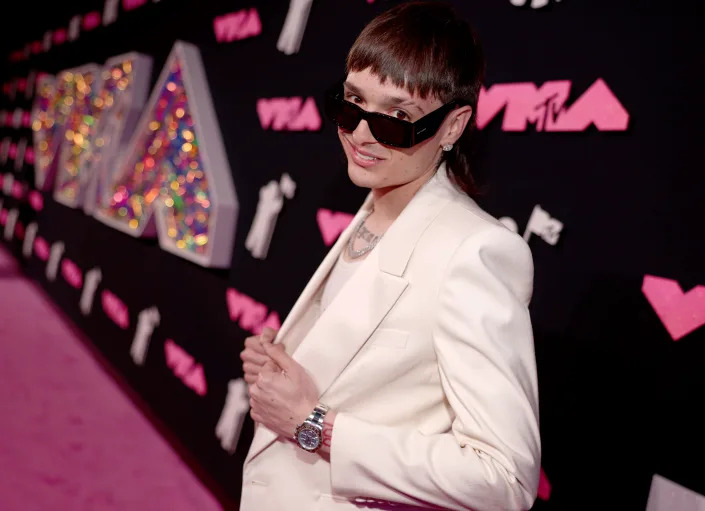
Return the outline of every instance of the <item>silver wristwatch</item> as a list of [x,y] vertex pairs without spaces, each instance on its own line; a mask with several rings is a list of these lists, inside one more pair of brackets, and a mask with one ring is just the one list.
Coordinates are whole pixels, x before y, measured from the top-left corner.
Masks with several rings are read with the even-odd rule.
[[294,435],[294,439],[301,448],[309,452],[316,452],[322,444],[322,434],[324,418],[329,409],[326,405],[319,403],[314,409],[307,419],[303,423],[297,427]]

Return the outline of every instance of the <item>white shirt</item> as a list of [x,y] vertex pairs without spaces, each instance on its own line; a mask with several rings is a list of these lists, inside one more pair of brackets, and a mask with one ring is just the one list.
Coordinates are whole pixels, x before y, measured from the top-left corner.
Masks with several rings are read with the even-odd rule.
[[343,286],[359,266],[360,260],[346,261],[342,252],[328,276],[321,297],[319,314],[323,313]]

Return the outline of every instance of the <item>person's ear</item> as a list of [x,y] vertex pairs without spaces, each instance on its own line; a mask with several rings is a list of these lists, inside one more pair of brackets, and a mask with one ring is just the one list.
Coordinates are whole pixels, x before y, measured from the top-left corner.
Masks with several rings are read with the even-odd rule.
[[441,147],[454,145],[461,136],[470,120],[473,111],[471,106],[465,105],[452,111],[449,115],[447,121],[447,128],[445,133],[441,140]]

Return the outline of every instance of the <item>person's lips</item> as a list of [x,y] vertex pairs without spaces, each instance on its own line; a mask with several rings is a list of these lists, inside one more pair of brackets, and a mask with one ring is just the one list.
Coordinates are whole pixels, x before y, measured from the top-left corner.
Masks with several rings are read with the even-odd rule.
[[375,165],[384,159],[376,155],[362,149],[358,146],[346,139],[347,144],[348,143],[353,161],[358,165],[362,167],[368,168]]

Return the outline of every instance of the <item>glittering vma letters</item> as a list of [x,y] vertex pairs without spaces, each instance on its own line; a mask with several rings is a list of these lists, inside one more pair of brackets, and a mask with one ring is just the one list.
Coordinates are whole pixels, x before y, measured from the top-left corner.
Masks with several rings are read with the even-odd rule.
[[108,225],[137,237],[158,235],[161,248],[203,266],[227,267],[230,263],[237,213],[237,200],[199,53],[195,47],[186,43],[176,42],[145,109],[152,59],[136,52],[110,58],[102,68],[94,64],[63,71],[56,77],[46,75],[39,78],[37,96],[32,113],[36,185],[41,190],[54,190],[54,199],[68,206],[82,209]]
[[114,169],[117,165],[117,158],[125,149],[130,137],[133,133],[147,97],[152,63],[150,57],[133,52],[108,59],[102,73],[103,84],[95,101],[97,107],[102,108],[102,112],[95,121],[94,137],[87,149],[83,152],[79,167],[81,175],[80,184],[81,195],[74,204],[78,206],[82,201],[85,213],[92,214],[98,204],[107,205],[106,190],[112,182]]
[[78,199],[80,190],[80,160],[85,151],[90,147],[92,137],[95,131],[95,124],[102,110],[95,100],[101,85],[101,79],[100,68],[96,65],[90,64],[79,68],[62,72],[58,78],[65,93],[62,100],[65,110],[61,124],[57,123],[59,131],[63,131],[63,138],[57,136],[57,151],[52,158],[58,157],[56,164],[56,181],[54,191],[54,196],[57,201],[70,205],[74,205]]
[[35,185],[42,190],[54,189],[54,199],[70,207],[84,206],[87,213],[91,213],[114,165],[113,159],[125,142],[124,137],[132,133],[147,94],[151,67],[151,58],[135,53],[130,53],[109,59],[104,68],[91,64],[61,72],[56,78],[46,75],[39,79],[37,97],[32,114],[35,150]]
[[66,90],[72,80],[57,80],[54,76],[44,75],[38,78],[36,99],[32,115],[32,123],[35,158],[35,184],[38,189],[43,190],[49,189],[53,183],[53,175],[50,174],[59,145],[64,125],[74,99]]
[[97,208],[96,217],[105,223],[136,237],[158,234],[161,248],[204,266],[229,266],[237,209],[237,202],[201,59],[195,46],[177,41],[151,97],[109,192],[108,206]]

